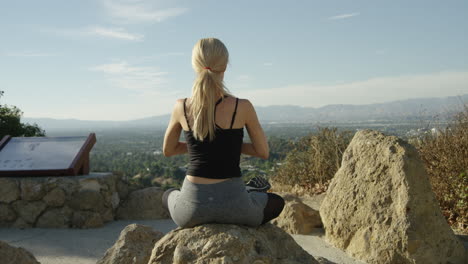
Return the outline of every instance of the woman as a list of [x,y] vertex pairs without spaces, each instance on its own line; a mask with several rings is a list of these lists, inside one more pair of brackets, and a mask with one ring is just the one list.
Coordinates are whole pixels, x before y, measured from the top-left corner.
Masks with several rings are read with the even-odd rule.
[[[241,178],[241,171],[239,165],[241,153],[266,159],[269,155],[269,150],[266,138],[257,118],[254,108],[248,100],[235,98],[228,91],[223,83],[224,74],[228,61],[228,51],[220,40],[214,38],[200,39],[194,47],[192,53],[192,65],[197,75],[192,90],[192,97],[177,100],[164,138],[163,151],[165,156],[170,156],[188,153],[190,158],[190,164],[181,190],[171,189],[166,191],[163,196],[163,205],[168,209],[173,220],[179,227],[192,227],[199,224],[210,223],[242,224],[252,226],[257,226],[277,217],[281,212],[284,206],[284,201],[279,195],[257,191],[248,192]],[[252,143],[243,143],[243,127],[246,128]],[[186,142],[179,142],[180,134],[183,129]]]

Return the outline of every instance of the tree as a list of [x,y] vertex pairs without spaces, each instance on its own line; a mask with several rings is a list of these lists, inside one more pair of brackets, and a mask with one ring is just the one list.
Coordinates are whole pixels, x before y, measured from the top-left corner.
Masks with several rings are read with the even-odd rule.
[[[37,136],[45,136],[45,131],[36,124],[31,125],[26,123],[21,123],[21,119],[23,112],[15,106],[9,106],[0,104],[0,139],[6,135],[15,136],[15,137],[20,136],[28,137]],[[4,92],[0,90],[0,98],[3,96]]]

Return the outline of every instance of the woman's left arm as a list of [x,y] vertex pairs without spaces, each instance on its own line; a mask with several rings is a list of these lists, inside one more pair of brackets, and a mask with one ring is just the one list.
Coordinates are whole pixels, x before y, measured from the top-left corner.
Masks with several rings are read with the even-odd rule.
[[163,146],[163,152],[164,156],[168,157],[176,155],[183,154],[187,153],[187,146],[185,142],[179,142],[182,127],[179,121],[181,113],[180,109],[182,108],[181,101],[183,100],[178,100],[174,107],[168,127],[166,130]]

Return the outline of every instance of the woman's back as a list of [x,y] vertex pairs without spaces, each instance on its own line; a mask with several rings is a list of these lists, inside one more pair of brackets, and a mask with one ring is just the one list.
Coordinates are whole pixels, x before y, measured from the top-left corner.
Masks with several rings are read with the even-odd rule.
[[[239,164],[240,160],[241,148],[243,141],[243,126],[238,128],[233,126],[237,118],[238,103],[239,99],[236,98],[234,108],[231,110],[229,123],[225,117],[223,121],[218,115],[228,116],[226,110],[230,108],[228,107],[218,112],[218,108],[224,101],[228,101],[230,97],[225,97],[218,100],[215,105],[215,119],[222,122],[222,126],[215,122],[216,127],[214,140],[210,140],[208,136],[201,140],[195,138],[190,123],[186,123],[188,129],[184,131],[189,157],[190,163],[187,171],[187,175],[212,179],[224,179],[242,176]],[[190,120],[188,112],[187,100],[184,100],[184,113],[185,121]],[[229,101],[224,104],[229,104]]]
[[[219,128],[224,129],[235,129],[244,128],[245,124],[246,114],[246,104],[249,103],[248,100],[243,99],[239,99],[231,96],[226,96],[215,108],[215,123]],[[188,97],[185,103],[185,110],[189,124],[186,122],[181,122],[182,128],[186,131],[190,130],[188,126],[193,127],[194,118],[190,115],[190,111],[191,101]],[[179,99],[182,104],[184,103],[184,99]]]

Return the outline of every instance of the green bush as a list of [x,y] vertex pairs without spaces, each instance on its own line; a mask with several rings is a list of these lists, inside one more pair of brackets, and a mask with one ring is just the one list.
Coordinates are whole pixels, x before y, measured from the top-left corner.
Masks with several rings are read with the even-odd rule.
[[[20,120],[23,114],[20,109],[14,106],[9,106],[0,104],[0,139],[7,135],[17,137],[21,137],[44,136],[46,132],[40,128],[37,124],[33,124],[33,125],[21,123]],[[0,99],[4,92],[0,90]]]

